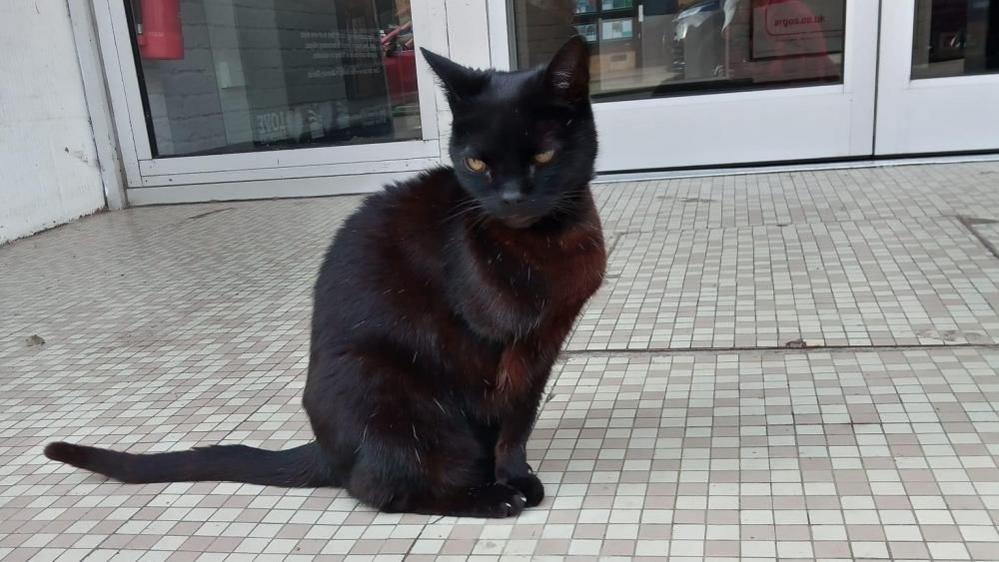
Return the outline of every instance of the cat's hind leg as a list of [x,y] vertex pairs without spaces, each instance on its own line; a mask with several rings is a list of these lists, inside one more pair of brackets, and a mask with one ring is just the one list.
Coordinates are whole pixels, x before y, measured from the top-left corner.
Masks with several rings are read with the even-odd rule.
[[314,356],[303,401],[318,439],[330,456],[343,485],[353,497],[383,511],[478,517],[505,517],[521,513],[528,498],[516,488],[495,482],[493,446],[484,444],[465,412],[457,402],[448,399],[450,393],[441,391],[433,376],[416,371],[412,364],[400,364],[385,353],[362,356],[341,354],[334,360],[324,354]]
[[[359,450],[347,486],[353,496],[384,511],[472,517],[505,517],[517,515],[525,508],[528,498],[518,488],[495,482],[492,473],[492,456],[473,435],[471,430],[454,420],[439,418],[431,424],[412,424],[411,431],[426,442],[399,443],[399,433],[376,434],[371,430]],[[421,433],[427,428],[427,436]]]

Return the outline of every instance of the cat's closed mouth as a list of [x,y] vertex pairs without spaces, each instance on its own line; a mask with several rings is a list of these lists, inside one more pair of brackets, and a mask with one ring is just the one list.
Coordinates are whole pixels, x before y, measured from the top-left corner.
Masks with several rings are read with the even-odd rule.
[[500,221],[508,227],[516,229],[522,229],[530,227],[539,221],[540,217],[535,216],[515,215],[501,218]]

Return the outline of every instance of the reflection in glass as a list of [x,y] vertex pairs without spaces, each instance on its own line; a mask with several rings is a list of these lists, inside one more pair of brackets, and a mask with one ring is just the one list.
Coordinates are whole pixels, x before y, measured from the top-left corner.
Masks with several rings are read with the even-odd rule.
[[311,146],[374,143],[419,138],[421,133],[416,78],[416,68],[409,0],[125,0],[130,14],[155,156],[173,156],[237,152]]
[[726,91],[821,83],[834,83],[842,81],[845,11],[845,0],[514,0],[516,64],[522,69],[544,63],[569,35],[580,34],[591,44],[591,89],[597,101],[662,96],[693,92]]
[[918,0],[916,4],[913,48],[912,79],[958,76],[999,72],[999,0]]

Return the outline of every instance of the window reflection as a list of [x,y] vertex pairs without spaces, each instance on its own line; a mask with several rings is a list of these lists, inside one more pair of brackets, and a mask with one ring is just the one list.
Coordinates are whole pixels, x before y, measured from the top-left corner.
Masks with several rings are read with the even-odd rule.
[[591,45],[592,90],[596,99],[626,99],[698,92],[723,91],[842,81],[844,38],[845,0],[514,0],[517,64],[523,68],[543,63],[568,35],[581,34]]
[[309,146],[371,143],[420,138],[421,134],[416,79],[416,65],[409,0],[125,0],[130,14],[155,156],[172,156],[237,152]]
[[913,51],[912,75],[914,79],[958,76],[999,72],[999,1],[983,0],[918,0],[916,6]]

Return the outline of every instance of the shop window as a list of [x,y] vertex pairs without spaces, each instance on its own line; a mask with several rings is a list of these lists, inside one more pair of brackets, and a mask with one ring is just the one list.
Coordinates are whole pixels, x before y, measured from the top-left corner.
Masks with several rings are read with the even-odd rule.
[[160,157],[198,155],[318,146],[380,143],[421,138],[416,75],[416,65],[409,0],[126,0],[154,155]]

